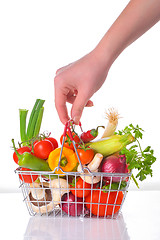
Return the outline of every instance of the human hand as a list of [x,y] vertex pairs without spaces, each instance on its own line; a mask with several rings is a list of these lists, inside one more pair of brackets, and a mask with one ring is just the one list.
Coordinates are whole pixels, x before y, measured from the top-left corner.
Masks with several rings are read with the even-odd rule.
[[71,118],[74,120],[75,124],[78,124],[84,108],[86,106],[91,106],[94,104],[89,100],[96,91],[101,87],[105,80],[108,73],[110,67],[123,50],[143,34],[156,23],[160,20],[160,1],[154,0],[132,0],[126,7],[101,40],[94,50],[82,58],[75,62],[69,65],[58,70],[55,77],[55,103],[58,114],[60,119],[64,124],[69,118],[67,109],[66,102],[72,103]]
[[55,92],[55,104],[60,120],[64,125],[69,119],[68,110],[67,112],[66,102],[72,103],[71,113],[71,117],[76,125],[78,124],[82,114],[84,107],[89,107],[93,106],[93,102],[90,99],[95,92],[98,91],[104,82],[108,73],[108,70],[103,63],[99,58],[95,50],[80,59],[68,65],[57,70],[56,75],[54,80]]

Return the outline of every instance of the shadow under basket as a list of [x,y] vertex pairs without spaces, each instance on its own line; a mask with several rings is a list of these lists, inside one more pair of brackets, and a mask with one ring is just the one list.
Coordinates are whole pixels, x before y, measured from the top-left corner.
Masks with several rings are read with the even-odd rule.
[[[92,173],[88,172],[83,173],[75,172],[65,172],[62,174],[55,174],[54,172],[34,171],[21,171],[21,168],[16,168],[15,173],[19,176],[20,186],[23,196],[23,200],[27,207],[28,211],[31,216],[40,215],[38,216],[59,217],[69,217],[94,218],[117,219],[121,211],[128,189],[130,181],[131,173],[108,173],[96,172]],[[78,179],[83,179],[81,188],[77,185]],[[89,184],[85,185],[86,179]],[[32,183],[27,183],[28,179]]]

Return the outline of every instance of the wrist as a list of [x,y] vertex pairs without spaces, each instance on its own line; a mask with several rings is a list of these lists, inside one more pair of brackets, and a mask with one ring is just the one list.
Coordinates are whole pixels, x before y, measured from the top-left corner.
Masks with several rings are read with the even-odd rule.
[[94,57],[100,66],[108,72],[111,66],[116,58],[116,56],[113,52],[111,48],[111,46],[110,46],[105,42],[104,44],[103,39],[102,39],[98,45],[93,49],[92,53]]

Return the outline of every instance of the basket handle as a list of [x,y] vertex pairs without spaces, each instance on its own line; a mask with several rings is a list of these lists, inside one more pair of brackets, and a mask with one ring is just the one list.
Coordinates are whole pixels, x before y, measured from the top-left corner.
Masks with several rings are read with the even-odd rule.
[[[72,119],[68,121],[67,121],[64,128],[62,143],[60,155],[58,165],[59,166],[54,169],[54,173],[55,171],[56,170],[60,170],[65,173],[61,167],[60,168],[60,163],[62,155],[64,145],[67,132],[68,130],[68,133],[74,147],[75,152],[77,156],[79,163],[81,167],[81,170],[84,174],[84,168],[82,164],[79,156],[77,151],[76,144],[72,135],[71,128],[71,122],[72,124],[74,123]],[[82,127],[80,122],[79,125],[82,131]]]

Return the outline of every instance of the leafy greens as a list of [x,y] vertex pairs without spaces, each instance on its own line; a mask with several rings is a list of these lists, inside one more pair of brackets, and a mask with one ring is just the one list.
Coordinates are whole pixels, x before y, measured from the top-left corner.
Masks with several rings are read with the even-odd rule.
[[[142,139],[144,130],[138,126],[137,124],[135,128],[132,123],[130,125],[126,127],[121,131],[116,132],[115,134],[124,135],[122,134],[130,133],[134,136],[136,144],[133,145],[129,148],[125,147],[121,150],[120,154],[125,154],[126,158],[126,161],[128,165],[128,169],[132,170],[133,169],[137,169],[138,172],[136,176],[140,181],[143,181],[149,174],[152,178],[152,164],[156,161],[156,157],[154,155],[154,151],[155,150],[151,149],[151,146],[147,146],[143,151],[139,140]],[[132,173],[132,177],[138,188],[138,184],[135,178]]]

